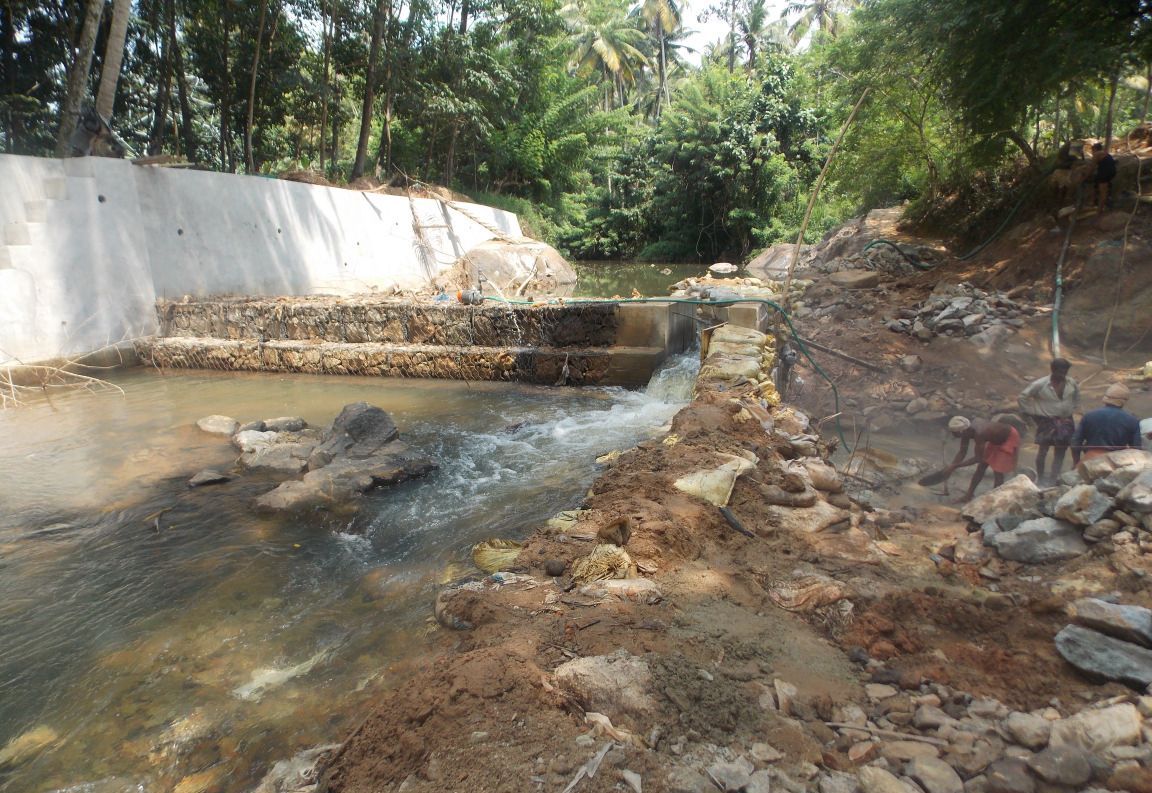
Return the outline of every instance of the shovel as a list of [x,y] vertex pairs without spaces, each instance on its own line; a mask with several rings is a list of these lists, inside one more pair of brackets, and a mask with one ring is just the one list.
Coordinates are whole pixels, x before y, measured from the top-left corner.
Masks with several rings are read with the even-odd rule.
[[922,486],[931,486],[939,484],[946,481],[956,469],[949,467],[944,469],[926,474],[918,480],[918,484]]

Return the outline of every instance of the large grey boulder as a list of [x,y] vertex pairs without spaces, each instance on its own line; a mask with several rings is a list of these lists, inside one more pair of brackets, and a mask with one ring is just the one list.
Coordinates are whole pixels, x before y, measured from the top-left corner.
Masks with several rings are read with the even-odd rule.
[[[1094,677],[1117,681],[1143,689],[1152,682],[1152,650],[1076,625],[1069,625],[1059,632],[1055,638],[1056,647],[1061,656],[1078,669]],[[1056,743],[1058,724],[1053,729],[1052,743]]]
[[494,284],[503,289],[513,288],[508,297],[523,287],[521,294],[538,295],[569,295],[578,278],[575,270],[556,249],[542,242],[524,238],[519,240],[489,240],[470,249],[458,261],[452,271],[470,287],[479,287],[488,294],[498,294],[487,285]]
[[963,516],[979,524],[983,524],[993,519],[1008,516],[1026,515],[1034,512],[1041,500],[1041,492],[1027,475],[1019,475],[1000,486],[970,501],[961,512]]
[[[432,461],[412,454],[404,443],[398,440],[399,434],[394,422],[386,412],[365,402],[346,405],[313,449],[306,436],[312,431],[288,435],[297,442],[259,445],[265,440],[259,436],[279,437],[280,433],[252,433],[247,442],[255,448],[245,456],[266,460],[275,456],[285,466],[279,470],[302,471],[305,463],[308,470],[302,479],[285,482],[256,501],[259,508],[270,510],[294,510],[341,505],[376,487],[396,484],[428,473],[437,467]],[[234,441],[247,433],[238,433]]]
[[431,460],[411,455],[404,443],[396,441],[380,450],[378,454],[365,460],[341,458],[320,469],[307,472],[301,480],[292,480],[281,484],[275,489],[257,499],[257,507],[269,510],[300,510],[309,508],[337,506],[353,500],[359,495],[377,487],[395,484],[426,475],[437,467]]
[[1075,526],[1065,521],[1045,517],[1022,522],[1015,530],[998,534],[992,537],[991,541],[1002,558],[1032,564],[1041,564],[1075,558],[1088,550],[1088,546]]
[[314,447],[313,443],[288,441],[269,444],[243,453],[240,459],[241,464],[250,469],[264,469],[297,474],[305,470]]
[[316,446],[308,467],[313,470],[328,464],[334,459],[341,456],[353,459],[366,459],[379,454],[384,447],[399,438],[399,432],[392,418],[382,409],[364,402],[346,405],[323,435],[320,444]]
[[1147,514],[1152,513],[1152,469],[1143,472],[1116,494],[1116,505],[1129,513],[1138,514]]
[[1113,604],[1094,598],[1082,598],[1072,603],[1072,616],[1075,623],[1119,639],[1152,648],[1152,610],[1138,606]]
[[1072,488],[1061,496],[1055,506],[1054,517],[1082,526],[1088,526],[1101,519],[1112,507],[1111,499],[1092,485],[1084,484]]

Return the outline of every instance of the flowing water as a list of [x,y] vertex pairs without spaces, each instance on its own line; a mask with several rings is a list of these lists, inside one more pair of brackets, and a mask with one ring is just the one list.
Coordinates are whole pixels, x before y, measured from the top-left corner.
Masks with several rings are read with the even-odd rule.
[[[75,393],[0,412],[0,791],[248,790],[273,761],[309,746],[341,738],[362,713],[367,698],[421,661],[410,656],[426,633],[436,586],[469,571],[468,552],[473,543],[491,536],[519,538],[555,512],[577,505],[596,473],[595,455],[630,446],[659,429],[690,396],[695,364],[690,356],[673,361],[642,393],[613,389],[556,389],[502,384],[219,373],[165,374],[138,369],[113,376],[126,393]],[[251,509],[252,498],[272,487],[270,480],[248,473],[226,484],[189,490],[186,479],[204,467],[231,468],[236,455],[225,439],[198,431],[195,419],[216,412],[245,420],[296,414],[322,426],[346,404],[363,399],[392,413],[406,442],[442,466],[430,477],[371,494],[357,516],[260,517]]]

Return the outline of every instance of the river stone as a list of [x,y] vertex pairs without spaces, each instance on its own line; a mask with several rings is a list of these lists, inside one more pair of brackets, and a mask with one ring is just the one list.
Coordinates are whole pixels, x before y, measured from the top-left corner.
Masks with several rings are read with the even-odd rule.
[[1116,505],[1130,514],[1141,515],[1152,513],[1152,470],[1145,470],[1136,478],[1117,493],[1116,498]]
[[854,774],[835,771],[829,771],[818,779],[818,793],[859,793],[859,782]]
[[1075,625],[1068,625],[1055,637],[1056,647],[1061,656],[1075,667],[1092,676],[1125,683],[1142,689],[1152,683],[1152,650]]
[[876,766],[866,766],[858,770],[858,780],[862,793],[908,793],[908,787],[891,773]]
[[297,432],[304,429],[307,425],[306,421],[300,417],[280,417],[264,420],[265,429],[269,431],[282,432]]
[[1111,499],[1092,485],[1085,484],[1074,487],[1061,496],[1055,505],[1054,516],[1080,526],[1087,526],[1101,519],[1112,506]]
[[1141,718],[1136,707],[1129,703],[1121,703],[1104,708],[1085,710],[1068,718],[1054,722],[1049,747],[1070,745],[1075,746],[1089,754],[1102,753],[1114,746],[1131,746],[1141,741]]
[[991,540],[1002,558],[1032,564],[1040,564],[1074,558],[1086,552],[1088,548],[1076,526],[1064,521],[1046,517],[1022,522],[1015,530],[995,535]]
[[232,444],[245,453],[253,452],[268,447],[276,441],[278,433],[262,431],[250,431],[237,432],[232,438]]
[[1004,758],[991,764],[985,771],[986,787],[987,793],[1034,793],[1036,787],[1035,782],[1029,773],[1028,765],[1022,760],[1017,758]]
[[1033,714],[1021,712],[1012,712],[1004,722],[1005,729],[1015,742],[1030,749],[1037,750],[1044,748],[1048,743],[1051,731],[1051,722],[1043,717]]
[[755,767],[748,759],[740,755],[733,762],[721,761],[715,762],[707,768],[707,774],[719,788],[727,793],[737,793],[745,789],[750,780]]
[[641,721],[651,717],[658,708],[652,694],[652,678],[650,669],[646,661],[621,649],[609,655],[577,658],[560,665],[554,673],[558,687],[572,696],[587,710],[603,713],[616,724],[628,717]]
[[1075,745],[1062,745],[1047,748],[1027,760],[1028,765],[1037,776],[1050,783],[1077,787],[1087,782],[1092,777],[1092,768],[1088,755]]
[[1113,604],[1094,598],[1084,598],[1074,602],[1072,606],[1072,617],[1077,624],[1119,639],[1152,648],[1152,610],[1138,606]]
[[244,423],[241,423],[236,432],[253,431],[258,431],[263,432],[266,428],[264,422],[261,420],[256,420]]
[[1041,499],[1041,492],[1027,475],[1019,475],[1000,486],[970,501],[962,510],[961,515],[979,524],[984,524],[993,519],[1011,515],[1025,515],[1034,512]]
[[1106,476],[1099,479],[1095,482],[1095,487],[1101,492],[1110,496],[1115,497],[1121,490],[1132,482],[1145,470],[1138,466],[1128,466],[1113,471]]
[[222,483],[230,481],[231,477],[221,472],[211,469],[204,469],[193,476],[188,482],[189,487],[194,488],[209,485]]
[[201,418],[197,421],[197,425],[201,430],[209,433],[226,435],[230,436],[234,434],[240,426],[238,421],[230,417],[219,415],[212,415]]
[[1118,521],[1111,519],[1105,519],[1095,522],[1090,526],[1086,527],[1082,535],[1086,542],[1093,543],[1101,542],[1110,538],[1121,530],[1122,526]]
[[945,762],[935,757],[918,757],[908,763],[905,769],[905,774],[920,784],[927,793],[964,793],[964,786],[962,780],[952,767]]
[[242,454],[240,460],[241,464],[250,469],[265,469],[296,474],[301,473],[306,467],[314,445],[310,443],[286,442],[277,443]]

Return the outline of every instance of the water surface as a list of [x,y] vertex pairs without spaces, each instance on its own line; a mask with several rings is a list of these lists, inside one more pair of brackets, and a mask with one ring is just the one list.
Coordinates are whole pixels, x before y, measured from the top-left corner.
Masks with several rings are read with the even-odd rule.
[[[694,365],[689,356],[657,376],[646,392],[415,380],[203,372],[163,374],[140,368],[114,376],[126,393],[69,394],[0,413],[0,746],[28,733],[46,748],[16,767],[0,768],[0,791],[163,791],[184,784],[232,791],[249,789],[271,763],[305,747],[343,737],[374,692],[393,681],[430,630],[430,604],[440,583],[468,572],[470,545],[490,536],[518,538],[559,510],[576,506],[596,474],[595,455],[633,444],[658,430],[689,397]],[[224,485],[188,490],[186,480],[204,466],[232,470],[236,453],[223,438],[198,431],[195,419],[218,412],[242,420],[294,415],[323,426],[346,404],[363,399],[392,413],[406,442],[442,465],[432,476],[371,495],[358,515],[258,516],[250,507],[255,496],[273,487],[273,479],[247,473]]]

